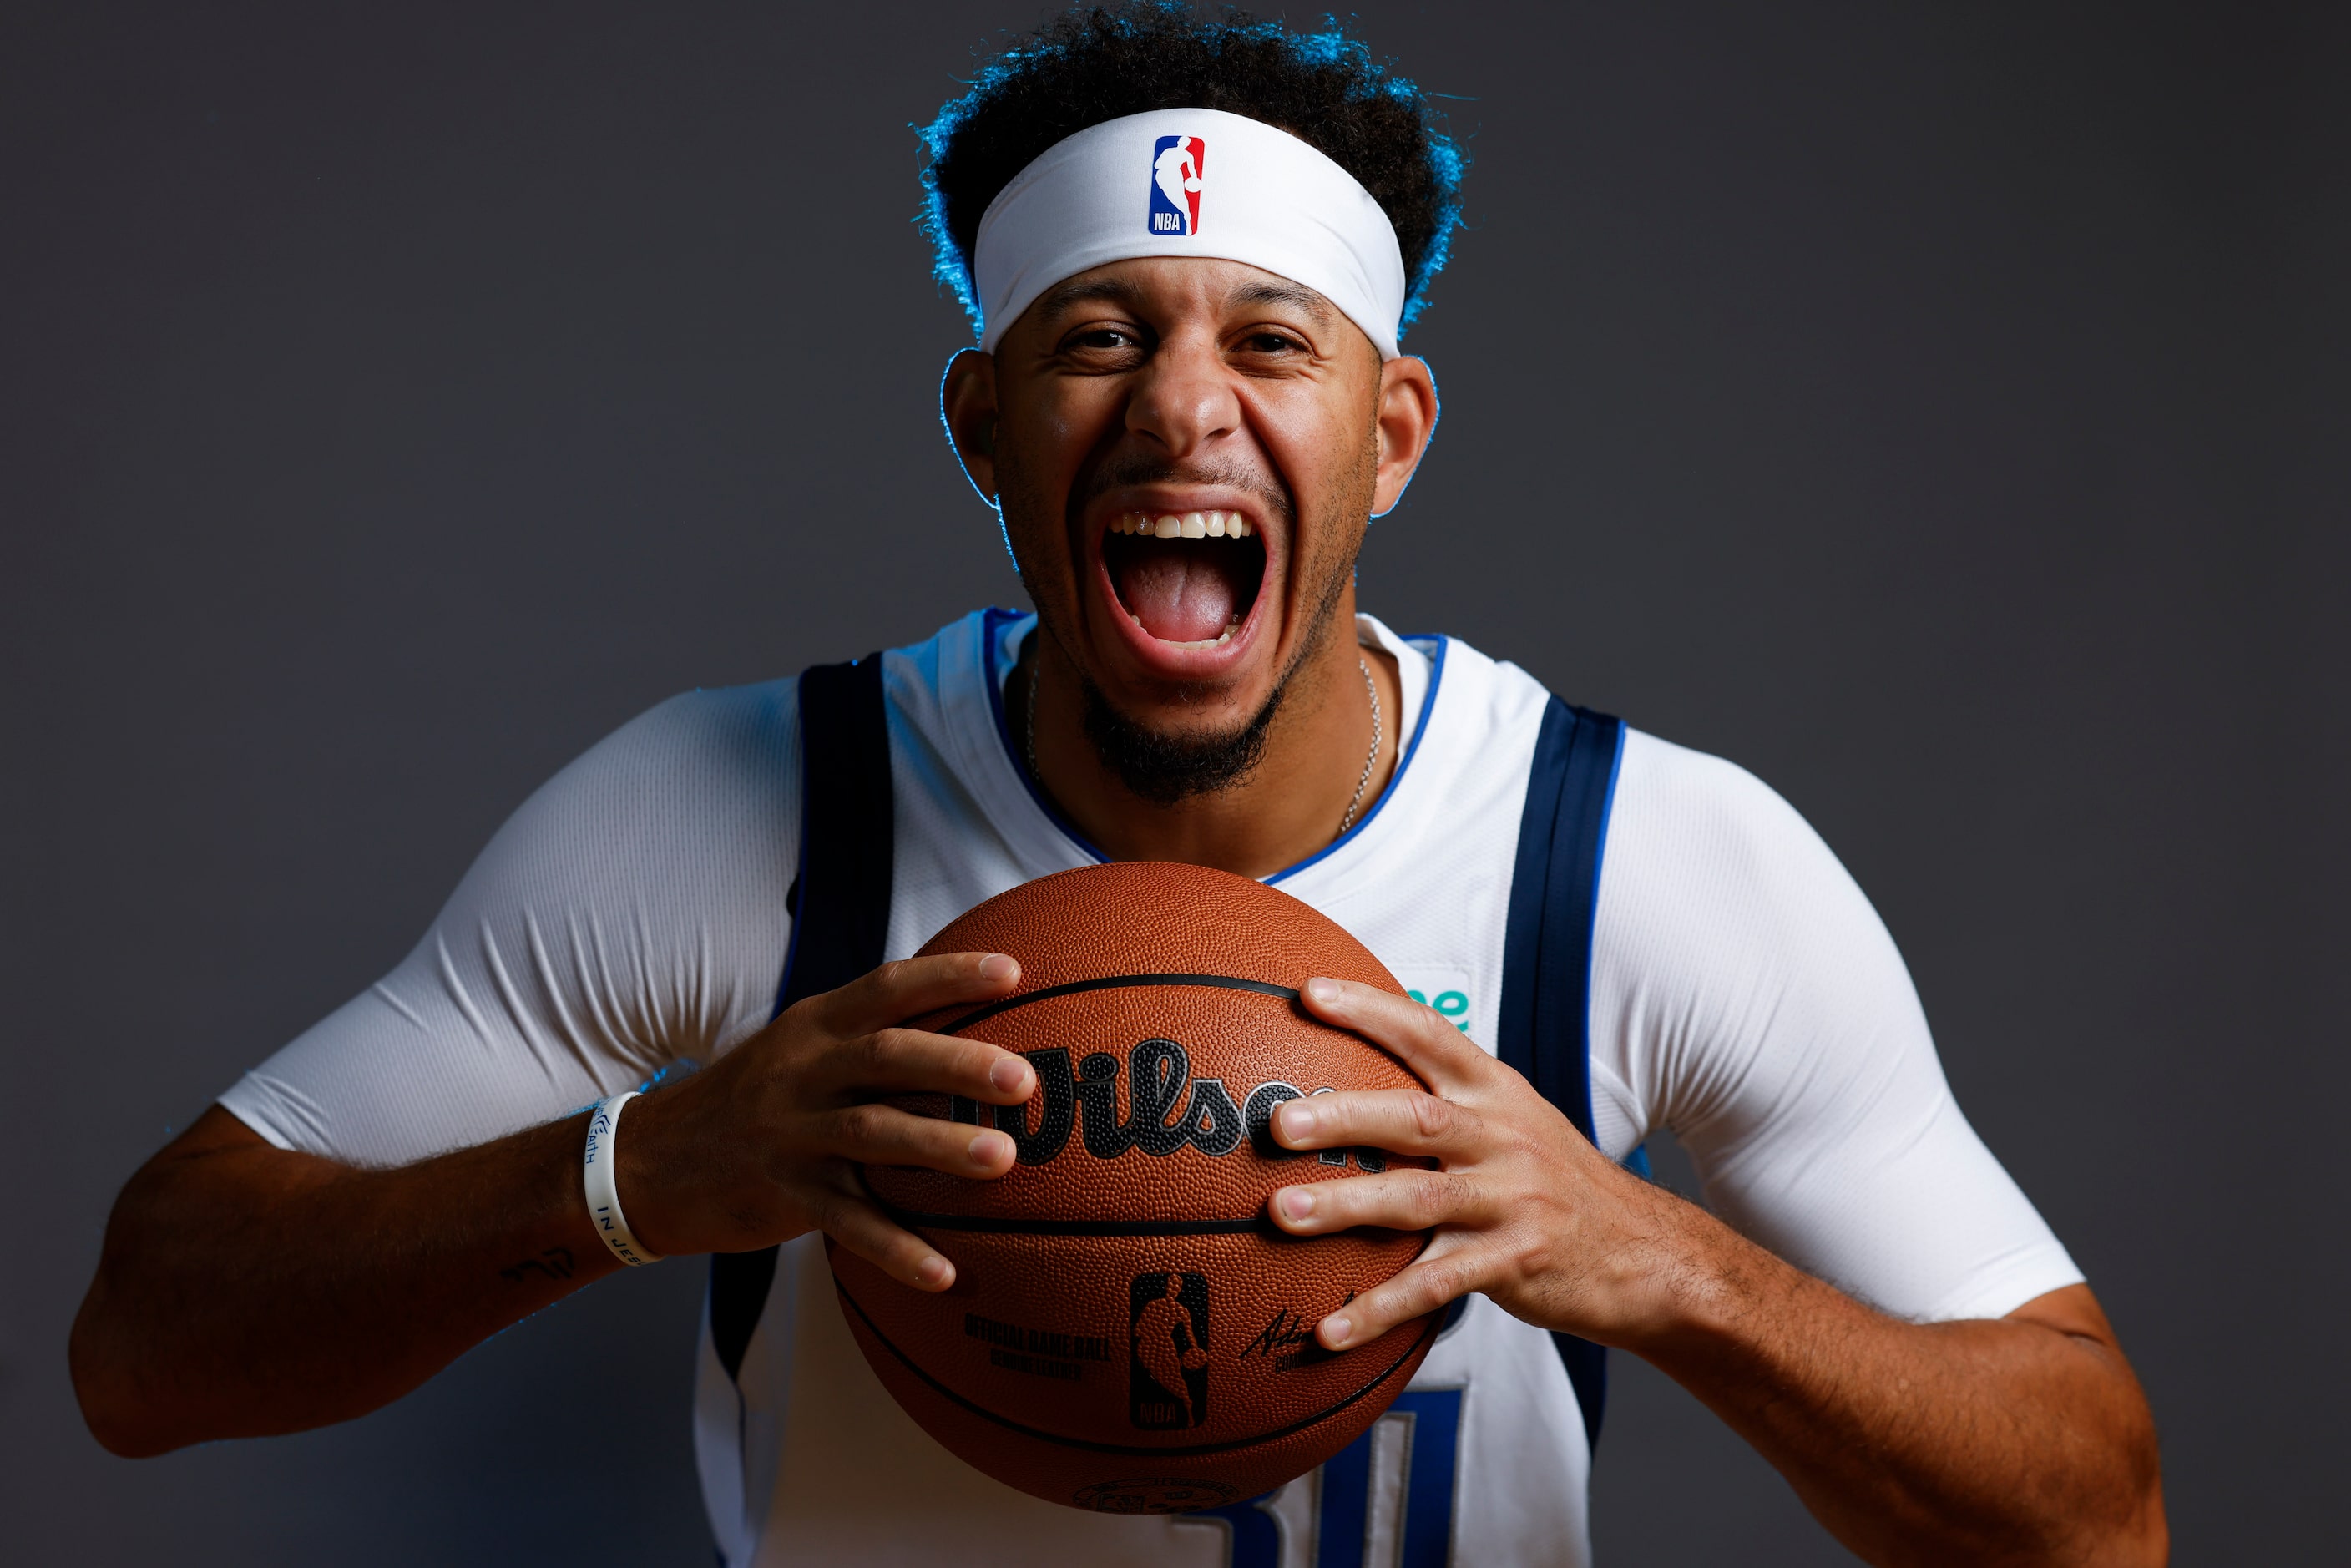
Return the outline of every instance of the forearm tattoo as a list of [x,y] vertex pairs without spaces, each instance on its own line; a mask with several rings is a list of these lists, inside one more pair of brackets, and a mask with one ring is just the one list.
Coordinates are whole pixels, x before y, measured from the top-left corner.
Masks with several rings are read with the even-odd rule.
[[499,1270],[501,1277],[510,1282],[522,1283],[530,1273],[535,1271],[551,1281],[570,1279],[574,1271],[574,1257],[569,1248],[559,1246],[544,1249],[536,1258],[527,1259]]

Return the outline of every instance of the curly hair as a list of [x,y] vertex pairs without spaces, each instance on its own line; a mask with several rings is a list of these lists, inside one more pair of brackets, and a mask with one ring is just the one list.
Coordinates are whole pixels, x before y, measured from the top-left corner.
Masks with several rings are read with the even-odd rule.
[[1458,189],[1467,162],[1421,89],[1378,61],[1333,17],[1319,31],[1304,34],[1230,8],[1210,20],[1180,0],[1118,0],[1074,9],[1045,24],[986,61],[967,92],[947,104],[921,133],[926,152],[925,228],[935,249],[935,272],[979,323],[971,270],[978,223],[994,197],[1028,164],[1058,141],[1098,123],[1154,110],[1199,107],[1245,115],[1295,133],[1346,170],[1376,201],[1397,233],[1408,285],[1401,326],[1409,326],[1425,305],[1426,287],[1445,263],[1460,209]]

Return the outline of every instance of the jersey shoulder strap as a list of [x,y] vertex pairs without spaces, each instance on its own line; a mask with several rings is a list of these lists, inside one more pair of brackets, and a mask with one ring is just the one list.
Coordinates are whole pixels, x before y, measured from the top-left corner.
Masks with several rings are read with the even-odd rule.
[[[810,667],[799,678],[801,837],[798,873],[787,895],[793,921],[773,1017],[803,998],[840,988],[883,962],[889,925],[893,854],[893,802],[881,654],[851,663]],[[729,1378],[737,1377],[772,1285],[778,1249],[772,1247],[743,1254],[713,1254],[708,1303],[713,1346]]]
[[[1499,1059],[1523,1075],[1590,1140],[1594,1136],[1590,1079],[1589,1002],[1594,916],[1607,823],[1625,735],[1621,719],[1570,706],[1553,695],[1544,710],[1528,782],[1508,910],[1498,1044]],[[1572,1335],[1554,1334],[1555,1344],[1579,1402],[1589,1442],[1595,1451],[1606,1397],[1605,1348]]]

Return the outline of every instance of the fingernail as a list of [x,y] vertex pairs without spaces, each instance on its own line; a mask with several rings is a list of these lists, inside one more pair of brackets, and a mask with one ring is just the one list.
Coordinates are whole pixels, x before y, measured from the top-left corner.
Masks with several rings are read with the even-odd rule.
[[1317,977],[1308,980],[1304,988],[1307,996],[1312,1000],[1321,1003],[1329,1003],[1337,999],[1340,993],[1336,982],[1327,978]]
[[1276,1115],[1280,1123],[1279,1131],[1294,1138],[1311,1134],[1319,1115],[1317,1109],[1301,1102],[1281,1103],[1276,1110]]
[[989,1072],[989,1082],[998,1091],[1008,1093],[1019,1091],[1027,1085],[1029,1071],[1027,1063],[1019,1060],[1008,1058],[994,1063]]
[[933,1255],[918,1265],[917,1274],[925,1288],[935,1290],[944,1289],[952,1280],[952,1266],[943,1257]]
[[1314,1207],[1314,1197],[1311,1191],[1303,1187],[1286,1188],[1276,1197],[1283,1216],[1293,1220],[1301,1220],[1311,1216]]
[[1013,1152],[1012,1141],[1002,1132],[988,1131],[977,1134],[969,1142],[967,1153],[975,1165],[992,1166],[998,1163]]
[[1325,1320],[1323,1325],[1325,1342],[1332,1349],[1343,1347],[1352,1333],[1352,1321],[1343,1315],[1333,1315]]
[[1019,973],[1019,966],[1015,960],[1004,955],[990,955],[982,959],[977,970],[981,977],[991,981],[1000,982],[1015,978]]

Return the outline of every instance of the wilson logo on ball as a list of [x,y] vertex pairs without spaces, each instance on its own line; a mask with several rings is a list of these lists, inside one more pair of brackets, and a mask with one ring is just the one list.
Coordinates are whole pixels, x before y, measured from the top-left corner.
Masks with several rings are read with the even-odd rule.
[[[987,1108],[967,1097],[954,1097],[951,1113],[956,1122],[993,1125],[1013,1138],[1018,1164],[1039,1165],[1058,1157],[1075,1131],[1086,1154],[1100,1159],[1114,1159],[1132,1150],[1163,1159],[1188,1146],[1214,1158],[1230,1155],[1247,1139],[1256,1155],[1271,1160],[1301,1157],[1301,1152],[1280,1147],[1271,1136],[1270,1119],[1277,1105],[1309,1094],[1285,1081],[1257,1084],[1238,1103],[1221,1079],[1191,1076],[1189,1052],[1176,1040],[1154,1037],[1131,1047],[1125,1065],[1129,1112],[1122,1118],[1117,1106],[1122,1064],[1111,1051],[1092,1051],[1072,1068],[1070,1050],[1056,1048],[1021,1053],[1036,1071],[1039,1085],[1029,1104]],[[1377,1149],[1353,1149],[1356,1164],[1368,1173],[1385,1170],[1385,1159]],[[1319,1154],[1323,1164],[1345,1165],[1349,1151],[1334,1149]]]

